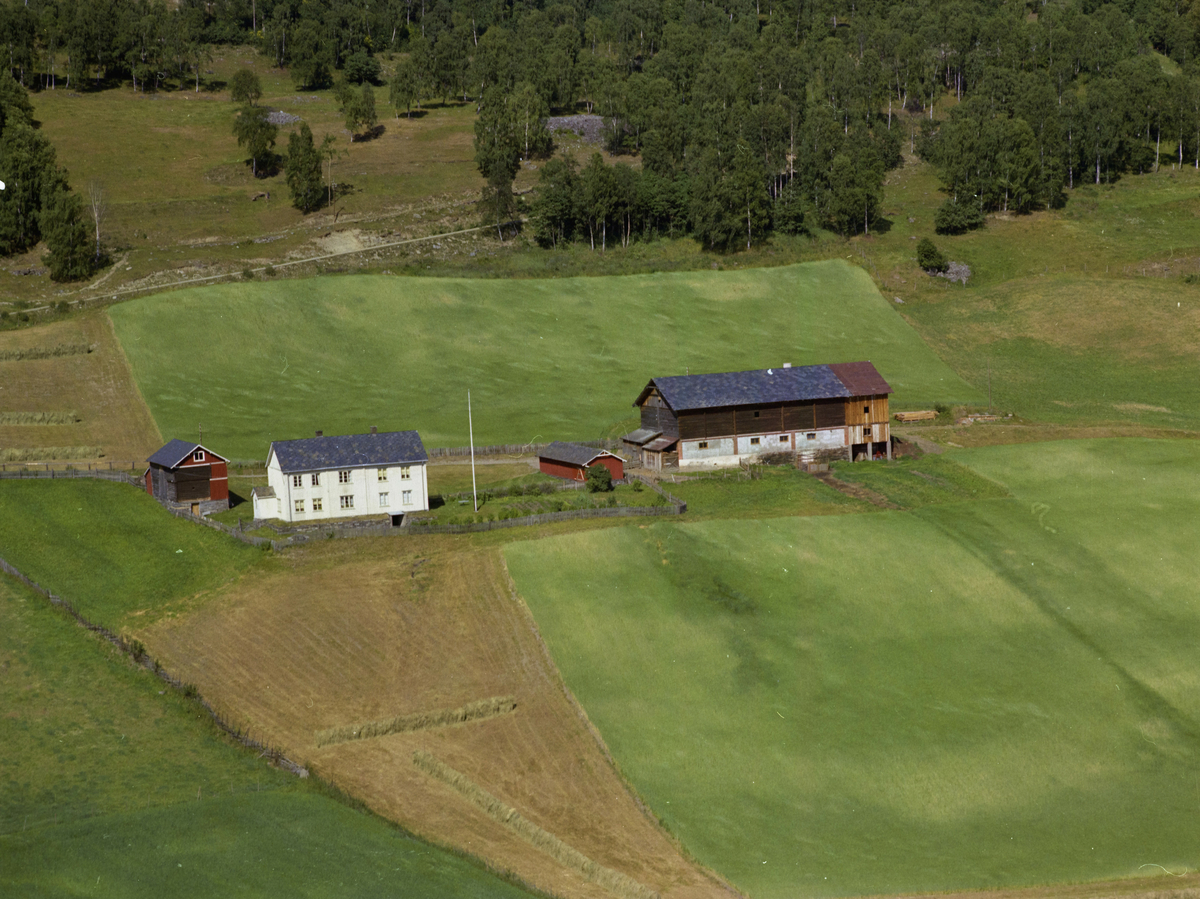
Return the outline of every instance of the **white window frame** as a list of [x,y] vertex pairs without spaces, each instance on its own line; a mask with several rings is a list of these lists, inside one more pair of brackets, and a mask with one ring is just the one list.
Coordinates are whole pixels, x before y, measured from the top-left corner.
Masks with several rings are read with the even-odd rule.
[[402,492],[402,506],[407,506],[412,504],[412,490],[406,490]]
[[400,476],[401,480],[407,480],[411,479],[411,466],[405,465],[400,467]]
[[303,476],[299,474],[293,474],[292,477],[292,484],[293,488],[301,488],[303,485]]
[[380,492],[378,495],[378,503],[380,508],[389,508],[389,501],[390,497],[389,492]]
[[377,471],[377,482],[387,482],[388,478],[388,470],[385,468],[378,468]]
[[345,510],[350,510],[354,509],[354,494],[346,494],[340,496],[340,509]]
[[318,512],[323,511],[323,499],[320,497],[314,497],[312,500],[312,512]]
[[196,450],[193,454],[192,458],[194,462],[195,461],[200,462],[205,460],[205,454],[203,450]]
[[310,482],[311,480],[311,486],[319,486],[320,482],[320,477],[319,473],[315,472],[311,474]]
[[351,470],[339,470],[338,475],[338,480],[339,484],[347,484],[351,483]]
[[305,514],[305,499],[298,499],[294,501],[294,514]]

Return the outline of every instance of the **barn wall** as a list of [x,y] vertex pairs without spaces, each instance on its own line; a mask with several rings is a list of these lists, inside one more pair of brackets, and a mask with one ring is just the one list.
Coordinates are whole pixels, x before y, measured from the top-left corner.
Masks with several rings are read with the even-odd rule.
[[550,476],[579,481],[585,480],[585,473],[583,468],[576,466],[539,457],[539,467],[541,472]]

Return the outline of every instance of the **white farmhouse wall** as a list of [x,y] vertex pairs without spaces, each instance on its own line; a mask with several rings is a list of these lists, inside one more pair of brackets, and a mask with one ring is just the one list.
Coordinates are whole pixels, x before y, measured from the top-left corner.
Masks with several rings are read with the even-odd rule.
[[[729,467],[736,466],[742,461],[765,453],[800,452],[840,447],[846,446],[846,428],[839,428],[813,431],[788,432],[721,438],[711,438],[704,441],[695,440],[681,441],[679,445],[679,468],[698,469]],[[701,449],[700,443],[706,443],[708,447]]]
[[[278,497],[277,512],[269,516],[296,523],[367,515],[407,513],[429,509],[427,463],[419,462],[380,468],[376,466],[283,473],[273,452],[267,466],[268,482]],[[348,481],[342,482],[340,472],[348,472]],[[343,505],[343,497],[349,497],[349,504]]]

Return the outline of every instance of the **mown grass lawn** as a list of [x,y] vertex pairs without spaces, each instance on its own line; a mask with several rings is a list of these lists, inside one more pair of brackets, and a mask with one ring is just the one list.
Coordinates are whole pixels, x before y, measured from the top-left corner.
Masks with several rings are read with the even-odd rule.
[[1200,681],[1195,664],[1200,615],[1194,596],[1200,572],[1191,526],[1200,485],[1200,448],[1184,442],[1098,441],[989,449],[955,454],[955,460],[1011,490],[1012,497],[928,504],[909,512],[652,525],[581,533],[506,547],[508,565],[566,679],[638,791],[694,854],[755,897],[834,896],[1036,884],[1143,875],[1149,862],[1178,872],[1199,862],[1195,785],[1200,777]]
[[352,809],[222,739],[202,709],[82,630],[31,590],[0,578],[0,746],[0,894],[18,896],[89,895],[119,897],[266,895],[313,896],[375,896],[458,897],[514,897],[527,895],[462,859],[407,838],[378,819]]
[[0,556],[34,581],[71,601],[86,618],[120,632],[134,623],[143,626],[173,605],[223,584],[263,557],[263,552],[212,530],[172,516],[141,489],[114,482],[84,479],[61,480],[0,480]]
[[[829,262],[753,272],[718,272],[552,280],[493,281],[388,277],[332,277],[276,284],[232,284],[125,302],[109,311],[140,387],[163,435],[190,433],[202,422],[207,443],[233,458],[265,458],[269,440],[310,436],[316,428],[329,434],[416,428],[429,446],[464,445],[468,442],[467,391],[471,390],[476,443],[520,443],[595,438],[630,415],[632,401],[651,376],[871,359],[895,389],[898,404],[981,399],[979,391],[955,376],[896,314],[860,269]],[[187,364],[180,363],[179,345],[189,346]]]

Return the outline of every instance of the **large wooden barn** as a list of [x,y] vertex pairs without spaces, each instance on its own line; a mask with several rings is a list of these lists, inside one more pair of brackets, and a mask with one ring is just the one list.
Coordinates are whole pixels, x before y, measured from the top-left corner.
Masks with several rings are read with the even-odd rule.
[[646,468],[734,466],[747,457],[786,452],[808,459],[837,450],[851,459],[891,456],[888,398],[892,390],[871,362],[846,363],[667,377],[651,379],[633,404],[640,409],[641,427],[623,438],[625,444]]
[[614,481],[621,480],[624,476],[623,459],[610,452],[578,444],[555,441],[539,453],[539,468],[542,473],[566,479],[582,481],[586,480],[586,470],[593,465],[601,465],[608,469]]
[[194,515],[203,515],[229,508],[227,459],[196,443],[173,439],[148,458],[149,467],[144,475],[147,492],[170,508],[189,511]]

